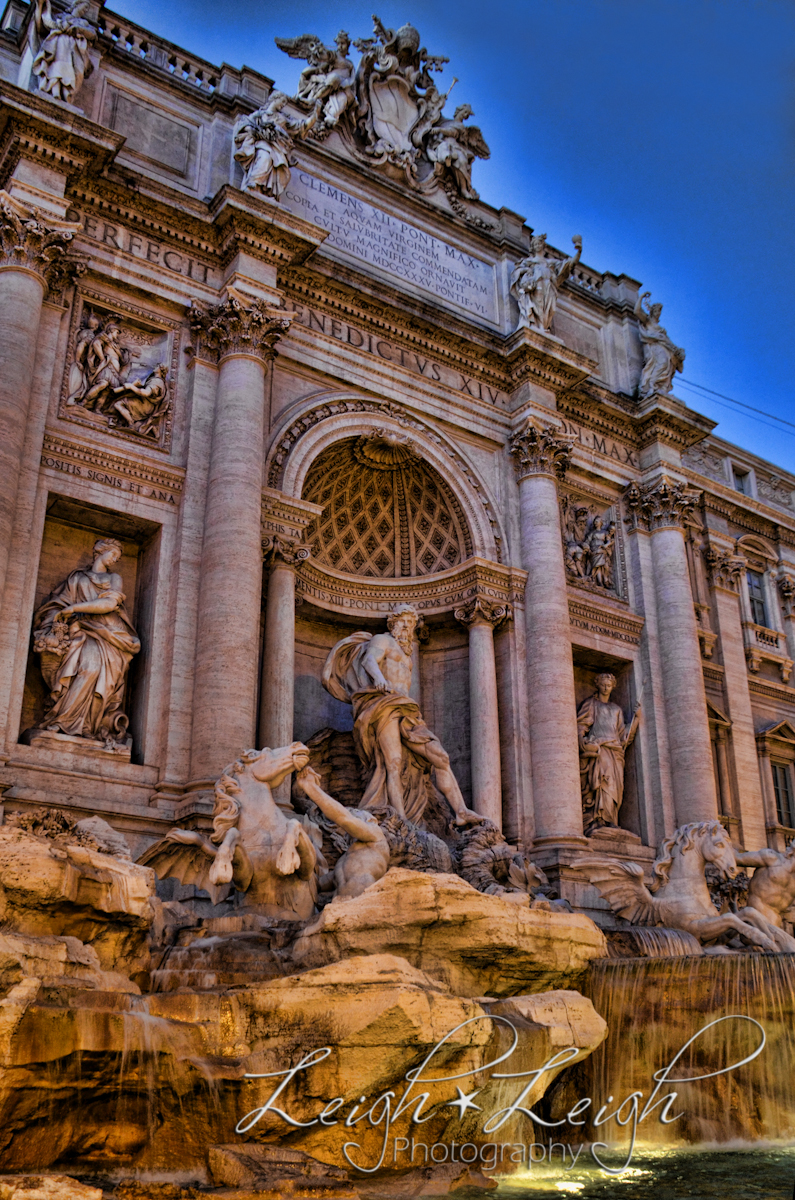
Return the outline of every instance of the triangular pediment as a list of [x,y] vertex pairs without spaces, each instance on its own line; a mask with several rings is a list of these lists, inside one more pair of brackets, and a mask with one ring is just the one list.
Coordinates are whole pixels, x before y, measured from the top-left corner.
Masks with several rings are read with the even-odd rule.
[[795,744],[795,727],[789,720],[785,719],[764,727],[758,731],[758,736],[763,735],[767,738],[775,738]]
[[731,720],[713,704],[707,700],[708,720],[728,728],[731,727]]

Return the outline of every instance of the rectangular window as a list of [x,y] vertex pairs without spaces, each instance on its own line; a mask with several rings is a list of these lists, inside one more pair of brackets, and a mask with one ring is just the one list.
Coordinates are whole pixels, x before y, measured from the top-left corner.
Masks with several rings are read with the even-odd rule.
[[772,763],[772,768],[778,820],[781,825],[791,829],[795,829],[795,800],[792,787],[790,767],[786,764]]
[[732,471],[733,483],[735,490],[747,496],[751,496],[750,479],[749,473],[741,470],[733,466]]
[[755,624],[767,627],[768,623],[765,604],[763,580],[762,574],[752,570],[747,570],[747,576],[752,619]]

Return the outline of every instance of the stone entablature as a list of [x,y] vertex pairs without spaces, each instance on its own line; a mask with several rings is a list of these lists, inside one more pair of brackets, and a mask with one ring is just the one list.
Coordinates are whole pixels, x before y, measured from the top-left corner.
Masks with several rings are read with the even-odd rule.
[[373,617],[391,612],[397,603],[411,604],[424,616],[448,613],[476,598],[504,607],[523,608],[525,573],[517,568],[508,568],[477,558],[471,558],[459,566],[426,579],[366,579],[320,567],[311,559],[300,566],[296,582],[297,594],[318,607],[332,611],[354,611],[363,616]]
[[159,464],[121,456],[89,443],[74,441],[54,432],[47,432],[44,437],[41,464],[47,471],[54,473],[156,501],[175,507],[179,505],[184,483],[184,471],[170,470]]

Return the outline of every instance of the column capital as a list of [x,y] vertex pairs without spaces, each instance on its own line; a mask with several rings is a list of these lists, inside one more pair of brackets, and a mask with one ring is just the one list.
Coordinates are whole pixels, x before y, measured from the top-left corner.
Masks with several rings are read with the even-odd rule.
[[262,539],[262,545],[264,560],[272,565],[285,565],[293,567],[310,558],[310,550],[302,545],[296,540],[273,535]]
[[277,341],[289,329],[292,319],[290,315],[257,299],[247,304],[237,295],[230,295],[219,304],[205,309],[193,302],[189,314],[189,321],[195,342],[195,355],[217,362],[228,356],[238,354],[258,357],[265,363],[275,358]]
[[747,560],[741,555],[734,554],[730,551],[718,549],[709,545],[704,551],[704,558],[712,587],[719,588],[738,594],[743,573],[747,566]]
[[684,528],[687,519],[701,495],[699,491],[689,488],[684,482],[674,482],[663,476],[649,484],[639,485],[633,481],[624,493],[628,514],[625,521],[630,531],[641,530],[653,531],[664,528]]
[[39,276],[49,287],[51,280],[55,283],[64,278],[64,256],[77,228],[75,224],[51,219],[43,221],[37,208],[28,209],[4,191],[0,191],[0,268],[16,268],[29,271]]
[[571,460],[573,441],[561,435],[555,426],[550,425],[540,428],[529,418],[524,427],[512,435],[509,442],[509,450],[514,459],[514,467],[518,481],[530,475],[543,474],[562,480]]
[[512,609],[510,604],[501,604],[489,601],[481,597],[475,597],[462,606],[455,609],[454,614],[456,620],[468,627],[479,624],[487,624],[494,630],[502,621],[512,619]]

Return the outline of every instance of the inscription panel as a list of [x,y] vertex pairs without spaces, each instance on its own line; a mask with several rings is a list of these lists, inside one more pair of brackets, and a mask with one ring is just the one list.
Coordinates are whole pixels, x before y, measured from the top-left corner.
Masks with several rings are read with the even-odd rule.
[[561,431],[565,436],[573,438],[576,442],[585,447],[612,459],[621,465],[625,464],[639,470],[640,464],[637,454],[632,448],[607,436],[601,435],[592,430],[577,424],[567,419],[563,419]]
[[334,248],[357,264],[366,263],[383,271],[411,290],[417,289],[495,324],[498,320],[495,267],[405,221],[392,216],[364,201],[303,171],[294,171],[291,182],[282,197],[284,206],[329,231],[324,246]]
[[311,330],[316,330],[386,362],[393,363],[413,373],[475,398],[494,404],[508,405],[509,397],[502,391],[418,352],[401,347],[375,334],[349,324],[343,320],[324,314],[308,306],[288,300],[284,303],[286,310],[294,314],[296,322]]
[[71,442],[47,433],[44,440],[41,464],[43,468],[115,490],[129,493],[176,507],[179,503],[182,486],[182,477],[141,462],[134,462],[101,450]]

